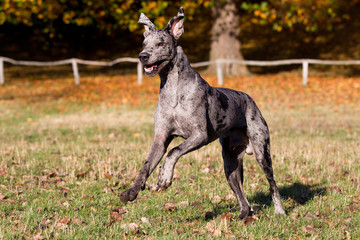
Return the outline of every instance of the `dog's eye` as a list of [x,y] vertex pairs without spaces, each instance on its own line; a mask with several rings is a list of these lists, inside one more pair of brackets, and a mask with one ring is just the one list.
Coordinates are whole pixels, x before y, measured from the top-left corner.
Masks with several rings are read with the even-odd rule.
[[161,47],[165,45],[163,42],[162,42],[157,45],[160,47]]

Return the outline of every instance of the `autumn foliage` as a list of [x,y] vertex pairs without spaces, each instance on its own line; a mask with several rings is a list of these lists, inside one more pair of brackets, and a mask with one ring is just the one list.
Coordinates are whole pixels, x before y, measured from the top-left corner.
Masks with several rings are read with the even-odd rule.
[[[147,106],[152,106],[157,103],[160,81],[158,77],[152,78],[144,77],[143,84],[138,86],[136,75],[108,75],[100,74],[96,76],[82,76],[80,86],[75,85],[74,80],[71,76],[64,78],[60,77],[56,78],[36,79],[36,77],[26,77],[19,79],[9,79],[5,85],[0,87],[0,103],[14,103],[25,105],[30,103],[37,104],[56,104],[59,110],[65,110],[73,103],[89,105],[93,104],[102,105],[123,105],[125,104]],[[282,108],[283,107],[291,107],[308,106],[314,104],[321,106],[323,105],[336,106],[344,104],[351,104],[355,106],[360,100],[360,77],[354,77],[348,78],[343,76],[321,77],[310,77],[308,86],[303,87],[300,74],[294,73],[263,75],[245,77],[225,78],[224,83],[224,87],[231,88],[245,92],[252,96],[259,105],[263,105]],[[208,75],[205,79],[213,86],[217,86],[217,77]]]

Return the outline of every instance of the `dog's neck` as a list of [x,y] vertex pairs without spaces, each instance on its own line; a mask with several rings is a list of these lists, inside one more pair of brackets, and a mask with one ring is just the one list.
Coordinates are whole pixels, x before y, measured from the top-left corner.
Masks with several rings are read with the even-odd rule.
[[174,56],[167,66],[159,74],[161,80],[161,84],[160,86],[161,90],[166,85],[176,86],[179,85],[181,81],[189,80],[189,79],[185,77],[180,77],[185,73],[186,75],[186,70],[184,73],[184,69],[188,70],[189,69],[193,70],[194,71],[191,67],[187,57],[182,48],[180,45],[176,45],[175,48],[175,54]]

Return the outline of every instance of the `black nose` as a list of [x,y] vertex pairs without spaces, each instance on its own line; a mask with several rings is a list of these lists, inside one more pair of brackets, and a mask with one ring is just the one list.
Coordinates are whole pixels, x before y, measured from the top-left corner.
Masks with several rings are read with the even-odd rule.
[[139,58],[141,62],[146,62],[149,58],[150,56],[151,55],[146,52],[142,52],[139,54]]

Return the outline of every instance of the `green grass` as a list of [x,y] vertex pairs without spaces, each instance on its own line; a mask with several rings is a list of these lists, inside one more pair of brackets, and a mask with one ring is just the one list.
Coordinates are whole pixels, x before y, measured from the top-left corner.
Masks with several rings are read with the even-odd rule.
[[[122,203],[116,195],[131,185],[146,157],[153,138],[153,109],[144,109],[132,107],[96,107],[86,108],[73,106],[64,114],[49,107],[0,105],[0,239],[31,239],[35,237],[50,239],[117,239],[128,238],[171,239],[206,239],[210,237],[256,239],[360,239],[360,207],[360,153],[359,142],[360,136],[359,109],[347,106],[337,108],[319,107],[274,110],[263,107],[263,113],[270,127],[274,170],[287,216],[275,216],[266,180],[253,156],[245,156],[245,178],[244,187],[251,205],[260,209],[255,216],[244,222],[236,219],[240,210],[224,177],[220,146],[217,141],[181,158],[177,165],[173,185],[165,192],[155,192],[152,187],[157,181],[158,168],[148,180],[148,188],[141,192],[136,201],[126,204]],[[181,139],[176,139],[170,147],[180,143]],[[168,203],[174,203],[174,208],[168,209]],[[114,221],[114,216],[122,217]]]

